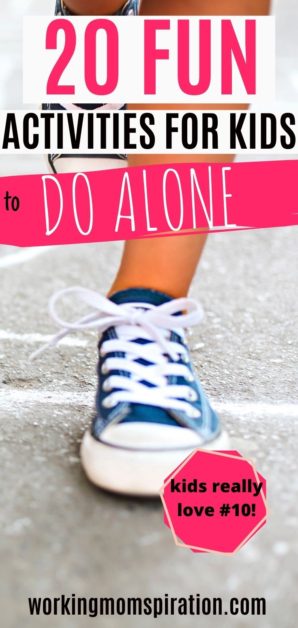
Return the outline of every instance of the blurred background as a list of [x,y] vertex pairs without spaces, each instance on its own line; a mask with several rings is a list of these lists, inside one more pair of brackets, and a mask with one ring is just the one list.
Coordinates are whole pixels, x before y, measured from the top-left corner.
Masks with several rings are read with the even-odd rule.
[[[267,617],[182,618],[174,620],[174,626],[223,626],[274,628],[294,628],[297,615],[297,525],[298,466],[297,461],[298,400],[297,375],[298,336],[297,287],[298,253],[297,227],[264,231],[212,234],[192,288],[192,294],[202,302],[206,314],[204,324],[193,333],[191,343],[194,359],[203,383],[231,434],[233,447],[251,459],[268,481],[269,516],[268,525],[235,556],[195,555],[174,545],[171,534],[163,524],[161,503],[119,498],[101,492],[90,485],[82,473],[78,454],[81,437],[90,420],[95,387],[96,334],[73,337],[69,344],[46,354],[33,364],[28,361],[30,353],[56,331],[47,313],[47,301],[54,290],[74,284],[105,292],[113,278],[121,250],[121,243],[28,249],[0,246],[1,299],[0,304],[0,448],[1,455],[0,564],[1,625],[5,628],[41,626],[83,628],[88,625],[86,618],[51,617],[35,620],[28,616],[27,596],[73,594],[84,596],[159,595],[187,595],[198,592],[203,596],[265,596],[267,600]],[[54,1],[46,0],[13,0],[0,6],[0,109],[21,108],[21,23],[24,14],[52,14]],[[277,17],[277,96],[281,106],[294,108],[297,103],[298,85],[297,0],[279,0],[272,5]],[[45,162],[41,156],[0,156],[0,175],[45,172]],[[97,620],[100,627],[140,626],[139,618],[110,618]],[[142,626],[153,626],[153,620],[142,618]],[[169,618],[160,618],[159,625],[169,627]]]

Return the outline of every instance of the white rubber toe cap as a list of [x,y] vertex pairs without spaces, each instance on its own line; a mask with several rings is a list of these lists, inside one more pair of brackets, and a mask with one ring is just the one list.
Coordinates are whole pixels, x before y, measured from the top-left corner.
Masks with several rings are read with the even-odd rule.
[[122,494],[147,497],[158,496],[164,481],[179,464],[196,449],[201,448],[212,450],[222,450],[229,449],[229,439],[224,431],[212,441],[203,445],[199,435],[185,428],[167,426],[158,424],[138,423],[134,422],[112,426],[105,430],[101,441],[96,440],[89,431],[85,433],[81,447],[81,457],[83,467],[89,479],[95,484],[103,489]]

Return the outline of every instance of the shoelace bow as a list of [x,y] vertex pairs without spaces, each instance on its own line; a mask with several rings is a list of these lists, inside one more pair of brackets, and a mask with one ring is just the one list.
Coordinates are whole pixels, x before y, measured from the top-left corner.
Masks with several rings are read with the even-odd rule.
[[[189,402],[194,400],[193,389],[188,385],[168,385],[166,377],[172,375],[184,377],[188,382],[192,381],[189,366],[176,362],[188,354],[184,346],[169,339],[169,332],[174,331],[183,338],[184,329],[196,325],[202,320],[203,314],[201,307],[195,300],[188,298],[175,299],[158,306],[142,303],[127,303],[118,305],[94,291],[79,287],[73,287],[57,291],[49,300],[49,312],[55,323],[63,329],[52,338],[50,342],[33,353],[31,359],[35,358],[47,349],[56,345],[71,332],[95,329],[101,334],[111,327],[116,327],[121,333],[119,338],[107,340],[102,344],[101,351],[102,356],[108,355],[103,364],[103,370],[107,373],[111,370],[127,371],[131,376],[111,375],[104,389],[112,392],[105,400],[106,407],[111,407],[122,401],[141,403],[184,411],[195,416]],[[65,320],[57,313],[57,305],[64,297],[72,295],[78,298],[93,309],[93,312],[73,322]],[[146,345],[132,341],[139,337],[149,341]],[[145,366],[135,361],[142,358],[151,363]],[[110,357],[109,353],[125,354],[126,357]],[[151,386],[140,383],[144,380],[150,382]],[[173,362],[169,363],[166,356],[170,357]],[[196,410],[196,417],[200,414]],[[127,360],[128,354],[131,359]]]

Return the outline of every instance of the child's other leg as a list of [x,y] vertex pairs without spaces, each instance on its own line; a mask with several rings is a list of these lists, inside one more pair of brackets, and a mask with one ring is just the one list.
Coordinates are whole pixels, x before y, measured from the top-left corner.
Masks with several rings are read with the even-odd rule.
[[[47,155],[47,160],[49,168],[53,173],[76,172],[83,172],[96,171],[104,169],[122,168],[127,166],[126,154],[95,153],[77,154],[75,152],[67,153],[55,152]],[[136,15],[138,11],[138,0],[56,0],[55,7],[55,16],[66,15],[110,15],[114,14],[124,16]],[[75,106],[78,111],[100,111],[103,106],[106,108],[106,103],[96,102],[94,103],[76,103]],[[63,111],[69,109],[73,110],[74,104],[58,103],[43,104],[42,109],[46,111]],[[123,103],[109,105],[111,109],[123,109]]]

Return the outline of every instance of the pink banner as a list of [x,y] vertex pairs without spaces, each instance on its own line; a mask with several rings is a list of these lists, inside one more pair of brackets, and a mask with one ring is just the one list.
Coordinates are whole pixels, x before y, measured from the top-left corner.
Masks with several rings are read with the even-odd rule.
[[88,173],[53,175],[26,175],[0,178],[0,243],[22,246],[52,245],[134,239],[162,235],[193,234],[204,231],[228,231],[240,229],[254,229],[298,225],[298,197],[297,193],[298,161],[289,161],[225,164],[179,164],[110,170]]

